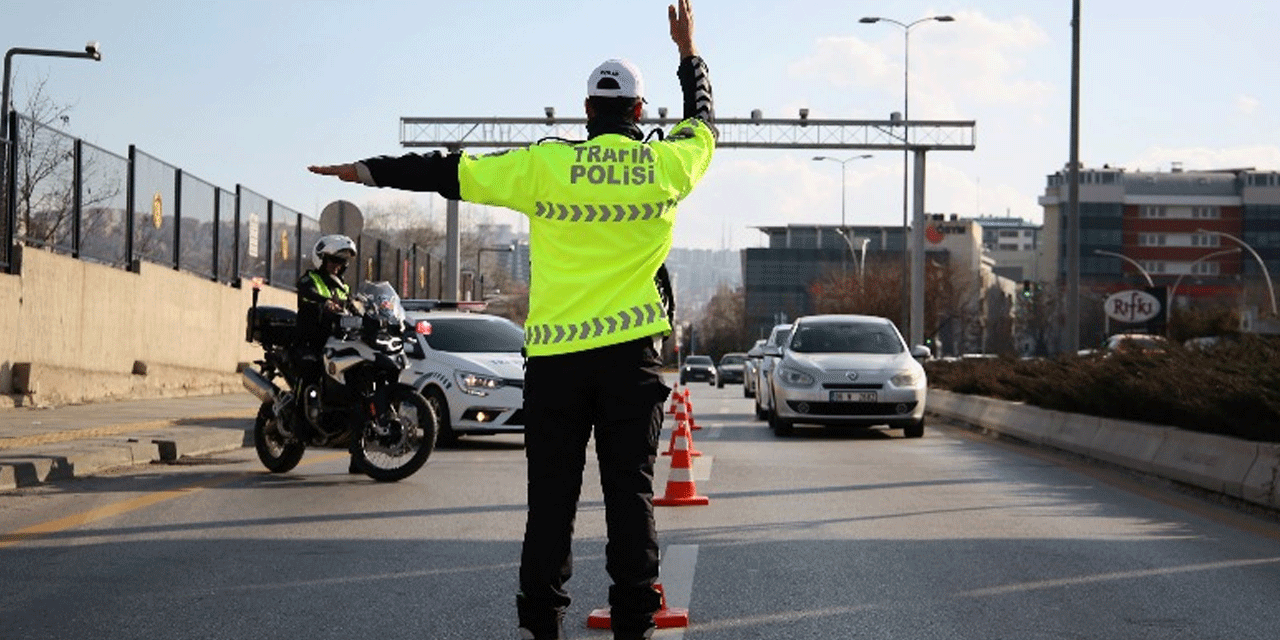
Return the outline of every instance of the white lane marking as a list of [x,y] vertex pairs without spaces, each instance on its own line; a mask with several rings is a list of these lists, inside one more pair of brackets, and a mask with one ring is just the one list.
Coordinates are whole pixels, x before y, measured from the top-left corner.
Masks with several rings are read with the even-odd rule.
[[[661,557],[659,582],[662,586],[668,608],[689,608],[698,553],[699,545],[669,545]],[[683,640],[685,628],[658,629],[652,637],[667,640]],[[690,623],[695,615],[690,610]]]

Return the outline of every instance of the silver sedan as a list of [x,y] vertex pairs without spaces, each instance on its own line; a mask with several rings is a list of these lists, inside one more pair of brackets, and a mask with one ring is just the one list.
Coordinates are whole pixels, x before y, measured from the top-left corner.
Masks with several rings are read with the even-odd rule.
[[845,315],[819,315],[798,318],[788,341],[783,345],[766,347],[766,354],[780,358],[770,379],[772,401],[769,414],[769,424],[780,436],[789,433],[795,423],[844,426],[864,426],[886,425],[891,428],[903,428],[905,437],[923,436],[927,380],[923,367],[916,359],[928,357],[930,350],[922,345],[910,350],[895,325],[887,319],[873,316]]

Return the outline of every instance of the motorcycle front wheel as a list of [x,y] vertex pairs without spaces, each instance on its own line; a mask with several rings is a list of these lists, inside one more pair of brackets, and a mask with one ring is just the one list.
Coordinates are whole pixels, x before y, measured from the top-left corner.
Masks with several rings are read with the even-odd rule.
[[254,426],[254,439],[256,451],[260,460],[268,470],[274,473],[284,473],[296,467],[305,453],[305,445],[297,440],[286,437],[279,429],[279,421],[274,413],[272,403],[261,404]]
[[421,468],[434,450],[438,425],[438,419],[430,404],[418,393],[408,386],[399,385],[390,390],[389,408],[377,421],[366,424],[357,438],[353,438],[351,448],[353,467],[380,482],[395,482],[410,476]]

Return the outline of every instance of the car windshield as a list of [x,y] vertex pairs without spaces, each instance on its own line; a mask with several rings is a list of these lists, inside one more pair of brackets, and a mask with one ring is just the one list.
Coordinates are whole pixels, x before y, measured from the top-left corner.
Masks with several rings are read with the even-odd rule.
[[775,332],[771,338],[770,342],[767,344],[775,346],[787,344],[786,343],[791,333],[791,328],[789,327],[784,329],[780,329]]
[[796,332],[790,344],[790,350],[803,353],[856,353],[889,354],[901,353],[904,349],[900,339],[891,327],[882,323],[845,322],[802,325]]
[[688,356],[686,359],[686,364],[691,365],[712,365],[712,359],[708,356]]
[[493,316],[459,317],[434,317],[428,316],[422,320],[428,324],[428,331],[423,336],[432,350],[459,353],[519,353],[523,345],[523,331],[518,325],[504,318]]
[[734,354],[730,354],[722,357],[719,365],[739,365],[744,363],[745,357],[741,355]]

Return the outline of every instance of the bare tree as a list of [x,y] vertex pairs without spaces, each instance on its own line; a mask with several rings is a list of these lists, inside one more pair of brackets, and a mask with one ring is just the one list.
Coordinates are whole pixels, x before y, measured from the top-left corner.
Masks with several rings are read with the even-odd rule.
[[[72,226],[76,215],[75,148],[75,138],[56,129],[68,125],[73,105],[56,103],[46,92],[47,77],[42,77],[30,86],[23,113],[11,135],[16,145],[15,182],[16,236],[29,244],[71,249]],[[106,175],[111,169],[98,167],[91,157],[81,161],[81,176],[94,182],[96,189],[81,189],[81,210],[94,212],[82,225],[81,234],[95,237],[123,234],[123,216],[102,213],[122,193],[124,178],[120,175]]]
[[859,314],[879,316],[888,318],[901,326],[901,267],[890,259],[877,259],[869,262],[862,274],[841,269],[829,270],[826,275],[808,286],[814,314]]
[[708,303],[701,318],[697,322],[697,347],[699,352],[717,357],[729,352],[745,351],[753,341],[747,331],[745,308],[745,291],[741,288],[733,289],[722,283],[715,294]]
[[17,212],[17,235],[30,243],[44,245],[58,244],[58,237],[69,232],[73,201],[72,175],[74,156],[72,148],[51,129],[53,123],[60,122],[65,125],[69,120],[71,105],[57,104],[45,94],[46,76],[32,83],[22,118],[18,119],[16,128],[12,133],[16,147],[17,158],[14,169],[16,177],[15,204]]

